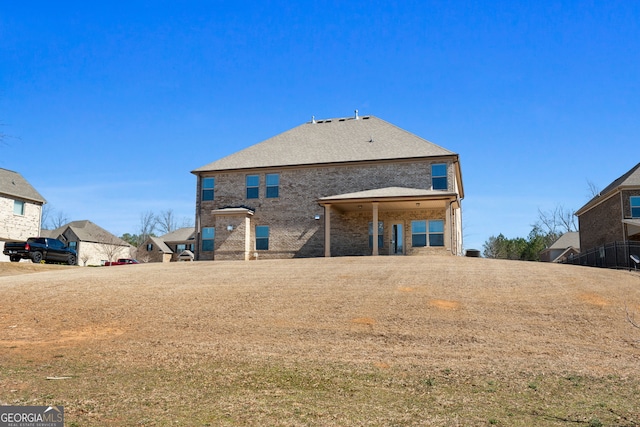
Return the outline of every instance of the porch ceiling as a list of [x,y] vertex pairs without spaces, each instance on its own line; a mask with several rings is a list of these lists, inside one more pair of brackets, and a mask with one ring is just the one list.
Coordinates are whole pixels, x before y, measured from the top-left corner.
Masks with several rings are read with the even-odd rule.
[[622,221],[626,224],[627,224],[627,231],[628,237],[634,236],[640,234],[640,219],[627,219]]
[[458,200],[457,194],[438,190],[430,190],[396,187],[388,187],[390,188],[377,189],[326,197],[319,199],[318,202],[321,206],[330,205],[337,210],[342,212],[351,211],[371,210],[374,203],[378,203],[378,207],[379,211],[394,211],[424,209],[445,208],[450,202]]
[[[378,202],[378,209],[380,212],[387,211],[396,211],[417,210],[445,208],[450,200],[446,199],[432,200],[434,199],[418,199],[416,200],[395,200],[391,201],[387,200],[345,201],[335,202],[331,203],[332,208],[341,212],[366,211],[371,211],[374,202]],[[320,205],[324,206],[326,203]]]

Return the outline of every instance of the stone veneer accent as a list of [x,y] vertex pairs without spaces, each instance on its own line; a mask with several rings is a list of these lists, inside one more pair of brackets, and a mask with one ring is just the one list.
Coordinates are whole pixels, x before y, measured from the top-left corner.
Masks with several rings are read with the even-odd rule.
[[9,261],[9,257],[5,256],[2,252],[5,241],[25,241],[30,237],[37,237],[40,233],[40,226],[42,207],[41,205],[25,201],[24,208],[24,215],[18,215],[14,214],[14,201],[17,199],[0,196],[0,261]]

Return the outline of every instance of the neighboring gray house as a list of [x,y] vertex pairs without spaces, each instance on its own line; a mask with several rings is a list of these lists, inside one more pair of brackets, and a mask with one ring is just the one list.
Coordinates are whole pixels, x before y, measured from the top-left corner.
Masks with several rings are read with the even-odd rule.
[[614,242],[640,241],[640,162],[630,170],[610,184],[576,212],[579,221],[580,247],[583,252]]
[[30,237],[38,237],[41,232],[42,206],[47,202],[22,175],[13,171],[0,168],[0,261],[9,261],[9,258],[2,254],[5,241],[25,241]]
[[540,261],[547,262],[562,262],[573,255],[578,255],[580,252],[580,241],[579,232],[567,232],[559,238],[550,246],[540,253]]
[[187,250],[191,252],[195,251],[195,231],[194,227],[184,227],[159,237],[149,237],[138,247],[136,255],[137,259],[142,262],[173,262],[178,261],[180,254]]
[[78,255],[78,265],[102,265],[107,261],[114,261],[119,258],[131,258],[132,246],[126,242],[88,220],[82,220],[80,221],[73,221],[54,230],[47,230],[42,232],[43,236],[57,238],[76,250]]
[[461,201],[464,196],[459,155],[373,116],[358,116],[357,111],[354,117],[310,121],[264,141],[192,171],[197,177],[196,222],[196,260],[370,255],[439,254],[462,255]]

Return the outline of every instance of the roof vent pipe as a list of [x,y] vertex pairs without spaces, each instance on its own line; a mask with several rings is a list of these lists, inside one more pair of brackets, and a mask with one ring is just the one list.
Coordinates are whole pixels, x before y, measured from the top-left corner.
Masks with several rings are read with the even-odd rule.
[[315,116],[312,116],[312,123],[315,124],[316,123]]
[[359,118],[358,114],[358,110],[356,108],[355,113],[355,119],[358,120]]

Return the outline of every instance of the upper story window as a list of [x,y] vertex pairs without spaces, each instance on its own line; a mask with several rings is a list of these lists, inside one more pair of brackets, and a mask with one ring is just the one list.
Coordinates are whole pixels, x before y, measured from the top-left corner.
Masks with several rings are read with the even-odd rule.
[[640,218],[640,196],[631,196],[630,198],[631,212],[631,217],[634,218]]
[[214,193],[215,179],[212,177],[206,177],[208,178],[203,178],[202,183],[202,199],[203,201],[207,201],[214,200]]
[[15,215],[22,215],[22,217],[25,213],[25,202],[23,201],[15,200],[14,203],[14,209],[13,211]]
[[279,197],[279,174],[266,174],[266,198],[275,198]]
[[255,246],[256,250],[269,250],[269,226],[255,226],[255,233],[256,239]]
[[204,227],[202,230],[202,252],[210,251],[209,252],[214,250],[215,228],[211,227]]
[[448,190],[447,175],[447,164],[431,164],[432,189],[437,190]]
[[259,198],[259,184],[260,182],[259,175],[246,175],[246,198],[249,199]]

